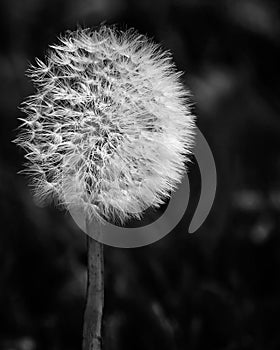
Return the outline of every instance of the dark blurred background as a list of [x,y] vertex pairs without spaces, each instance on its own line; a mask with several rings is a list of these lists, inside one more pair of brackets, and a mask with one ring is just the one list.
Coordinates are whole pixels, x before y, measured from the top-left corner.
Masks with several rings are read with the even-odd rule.
[[216,163],[218,176],[217,196],[211,212],[203,226],[193,235],[186,233],[199,194],[200,178],[195,162],[190,167],[191,197],[189,210],[173,232],[160,241],[147,247],[132,249],[105,248],[105,285],[104,350],[182,350],[276,350],[280,349],[280,159],[280,101],[279,96],[280,48],[280,22],[278,1],[268,0],[25,0],[0,0],[0,113],[1,118],[0,157],[0,206],[1,210],[0,241],[0,350],[74,350],[81,348],[82,326],[86,279],[86,236],[75,224],[69,215],[52,207],[39,208],[35,205],[28,187],[27,179],[17,173],[22,167],[24,153],[10,142],[16,137],[17,117],[24,117],[16,107],[35,90],[25,73],[29,63],[34,63],[35,56],[43,59],[48,45],[56,42],[57,35],[78,26],[93,27],[101,23],[116,24],[123,28],[132,27],[162,43],[164,48],[172,50],[178,68],[186,72],[184,79],[193,92],[194,112],[197,116],[197,124],[211,146]]

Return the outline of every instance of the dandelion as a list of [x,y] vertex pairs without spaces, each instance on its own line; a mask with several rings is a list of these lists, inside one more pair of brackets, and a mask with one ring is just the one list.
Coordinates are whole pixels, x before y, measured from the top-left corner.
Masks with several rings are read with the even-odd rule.
[[[96,221],[100,223],[107,221],[124,224],[128,218],[141,219],[144,209],[150,206],[157,208],[165,201],[180,182],[186,169],[185,163],[189,161],[194,135],[194,118],[190,111],[189,92],[184,86],[181,80],[182,73],[177,71],[170,52],[164,50],[145,36],[134,30],[118,31],[115,27],[101,26],[98,30],[84,29],[69,31],[59,38],[59,44],[51,45],[44,62],[38,59],[35,66],[31,66],[27,73],[36,87],[36,93],[24,102],[22,109],[27,115],[27,119],[22,119],[21,131],[15,142],[26,150],[27,168],[23,171],[31,177],[31,184],[37,203],[47,203],[53,200],[61,206],[69,210],[73,206],[82,208],[89,222]],[[96,329],[91,325],[84,334],[91,339],[83,349],[100,349],[100,320]],[[92,255],[102,257],[101,245],[89,239],[89,266],[93,262]],[[102,258],[98,262],[94,259],[95,268],[102,272]],[[102,280],[99,280],[92,291],[102,288]],[[94,306],[99,308],[98,315],[102,312],[99,305]],[[99,300],[102,305],[103,293]]]

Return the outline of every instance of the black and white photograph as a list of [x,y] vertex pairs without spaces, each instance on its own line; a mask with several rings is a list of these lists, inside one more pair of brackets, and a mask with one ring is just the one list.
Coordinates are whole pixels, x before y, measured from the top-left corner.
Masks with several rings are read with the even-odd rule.
[[0,0],[0,350],[280,350],[280,2],[273,0]]

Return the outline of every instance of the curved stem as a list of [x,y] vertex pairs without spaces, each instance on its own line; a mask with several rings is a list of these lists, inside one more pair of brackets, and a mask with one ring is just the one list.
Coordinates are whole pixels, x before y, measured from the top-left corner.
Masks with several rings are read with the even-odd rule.
[[103,248],[103,244],[93,239],[89,236],[87,236],[87,249],[88,275],[87,288],[85,312],[84,313],[83,340],[83,350],[101,350],[102,344],[101,332],[104,300],[104,267]]

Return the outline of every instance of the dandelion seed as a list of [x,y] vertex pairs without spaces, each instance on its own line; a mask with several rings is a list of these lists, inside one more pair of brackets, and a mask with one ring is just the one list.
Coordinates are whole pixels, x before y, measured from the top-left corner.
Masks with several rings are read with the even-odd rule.
[[188,90],[184,86],[181,80],[181,73],[176,70],[171,54],[133,30],[123,32],[111,27],[102,26],[99,30],[79,29],[73,32],[67,32],[58,45],[51,45],[45,61],[36,59],[37,66],[31,66],[28,72],[36,88],[36,93],[23,103],[22,110],[28,115],[27,119],[22,119],[21,132],[15,142],[26,150],[28,163],[26,172],[36,178],[32,181],[35,195],[41,201],[52,199],[67,209],[73,206],[81,206],[89,217],[103,222],[103,220],[114,221],[116,217],[122,224],[129,218],[141,218],[141,211],[150,206],[157,207],[170,196],[170,191],[175,189],[182,179],[193,143],[194,133],[194,118],[190,111]]

